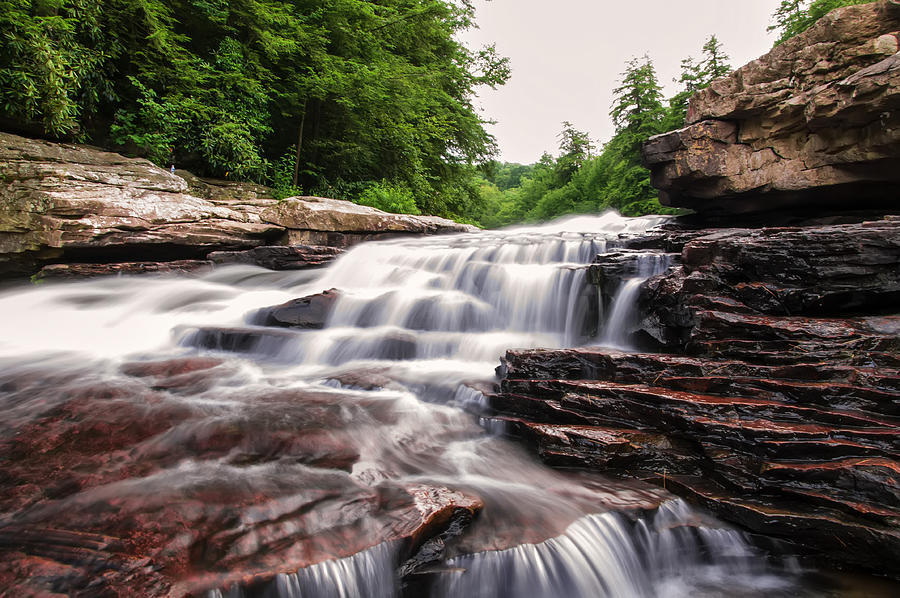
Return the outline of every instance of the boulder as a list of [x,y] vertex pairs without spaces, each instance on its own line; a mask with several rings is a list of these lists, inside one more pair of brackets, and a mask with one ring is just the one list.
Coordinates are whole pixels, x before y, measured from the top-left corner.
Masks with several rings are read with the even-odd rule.
[[264,326],[319,329],[323,328],[335,302],[340,298],[340,292],[336,289],[331,289],[318,294],[292,300],[280,305],[261,309],[249,317],[252,323]]
[[257,214],[263,205],[274,200],[262,200],[255,210],[238,210],[191,195],[185,180],[142,159],[130,158],[88,146],[60,144],[0,133],[0,275],[30,274],[41,262],[75,262],[166,261],[174,259],[200,258],[213,249],[236,249],[254,247],[276,239],[284,233],[280,227],[262,221]]
[[[382,239],[397,235],[419,235],[477,231],[475,227],[436,217],[391,214],[347,201],[310,197],[275,200],[268,188],[253,184],[200,178],[179,169],[174,175],[144,159],[130,158],[90,146],[55,143],[0,132],[0,279],[29,276],[49,265],[42,278],[188,270],[188,260],[252,264],[274,269],[298,269],[323,265],[340,253],[339,249],[370,239]],[[167,268],[166,262],[182,262]]]
[[689,208],[712,215],[718,213],[744,213],[812,207],[816,209],[855,210],[867,206],[897,210],[896,203],[888,189],[900,182],[900,50],[900,3],[891,0],[835,9],[805,32],[777,46],[767,54],[717,81],[691,97],[686,128],[653,137],[643,147],[643,160],[651,170],[651,183],[660,190],[660,201],[666,205]]

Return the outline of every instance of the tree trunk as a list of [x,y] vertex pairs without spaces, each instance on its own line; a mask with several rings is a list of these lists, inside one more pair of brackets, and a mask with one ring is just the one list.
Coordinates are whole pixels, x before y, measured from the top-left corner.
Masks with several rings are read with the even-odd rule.
[[299,174],[301,151],[302,147],[306,112],[306,100],[304,100],[303,109],[303,113],[301,117],[301,121],[299,127],[295,161],[292,183],[293,187],[297,188]]

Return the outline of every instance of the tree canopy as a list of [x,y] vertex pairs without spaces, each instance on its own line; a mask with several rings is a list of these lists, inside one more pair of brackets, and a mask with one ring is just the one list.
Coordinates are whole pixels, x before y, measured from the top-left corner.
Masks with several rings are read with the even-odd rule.
[[473,25],[474,9],[468,0],[0,0],[0,115],[8,125],[57,137],[78,139],[148,157],[161,164],[175,163],[203,174],[274,183],[298,191],[336,195],[355,194],[384,180],[413,193],[423,212],[463,216],[478,197],[471,180],[473,166],[490,158],[495,144],[471,103],[476,87],[502,85],[509,76],[508,62],[491,47],[472,51],[457,40],[457,33]]
[[[458,33],[475,25],[471,0],[0,0],[0,126],[28,133],[84,141],[206,175],[267,183],[283,195],[307,193],[349,199],[391,211],[437,214],[488,226],[615,208],[628,215],[662,211],[640,159],[640,147],[650,136],[683,126],[689,96],[730,71],[729,59],[715,35],[704,41],[698,56],[684,59],[675,96],[665,99],[653,63],[647,56],[628,61],[615,88],[615,99],[608,111],[616,132],[601,145],[569,121],[562,122],[557,155],[546,154],[534,165],[493,163],[496,146],[472,103],[477,89],[502,85],[510,76],[509,63],[491,46],[472,50],[459,41]],[[860,0],[783,0],[773,25],[786,39],[835,6]]]

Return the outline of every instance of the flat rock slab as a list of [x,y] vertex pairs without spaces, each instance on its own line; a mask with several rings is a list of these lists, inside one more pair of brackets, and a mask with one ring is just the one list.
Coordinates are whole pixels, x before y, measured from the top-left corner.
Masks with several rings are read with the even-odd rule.
[[[255,184],[201,179],[185,171],[168,172],[143,159],[127,157],[90,146],[47,142],[0,132],[0,279],[30,276],[47,264],[97,264],[93,269],[83,266],[47,270],[46,277],[74,277],[81,273],[99,276],[103,264],[142,264],[208,259],[216,263],[250,263],[273,269],[298,269],[323,265],[339,254],[338,249],[364,241],[395,236],[474,232],[479,229],[437,217],[392,214],[343,200],[309,197],[274,200],[270,190]],[[110,273],[156,271],[161,268],[110,265]]]

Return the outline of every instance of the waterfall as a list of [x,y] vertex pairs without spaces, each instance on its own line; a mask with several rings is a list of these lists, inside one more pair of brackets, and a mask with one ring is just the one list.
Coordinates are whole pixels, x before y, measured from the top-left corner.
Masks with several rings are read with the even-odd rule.
[[[510,348],[560,348],[591,342],[599,324],[599,300],[585,273],[590,262],[625,235],[642,233],[660,219],[627,219],[611,213],[535,226],[452,236],[383,241],[359,245],[316,274],[275,273],[248,266],[222,268],[200,278],[164,277],[117,278],[8,290],[0,294],[0,312],[6,316],[0,347],[0,408],[8,409],[8,424],[31,424],[75,395],[89,403],[95,395],[79,391],[101,383],[115,387],[116,406],[105,415],[163,409],[179,414],[165,431],[140,441],[121,457],[154,459],[155,473],[140,474],[60,498],[53,512],[82,511],[118,495],[127,495],[129,508],[139,509],[145,496],[157,508],[172,508],[186,521],[197,512],[194,489],[221,486],[247,502],[234,502],[222,533],[253,556],[307,541],[316,545],[305,568],[261,585],[231,585],[210,592],[210,597],[384,597],[400,595],[398,546],[390,534],[394,503],[376,497],[422,486],[476,497],[483,505],[478,516],[432,568],[431,596],[552,597],[729,595],[737,589],[777,588],[790,582],[772,575],[740,534],[702,517],[658,488],[548,469],[503,435],[505,423],[487,415],[478,384],[491,384],[499,358]],[[335,288],[339,293],[323,329],[271,329],[252,324],[259,309]],[[123,364],[197,356],[216,358],[216,374],[147,387],[123,370]],[[649,256],[622,286],[600,337],[621,343],[639,283],[666,265]],[[59,381],[41,388],[43,368],[59,373]],[[198,453],[211,439],[225,443],[219,452]],[[342,543],[350,536],[360,546],[351,557]],[[321,488],[328,500],[307,499]],[[265,533],[255,529],[275,518]],[[310,537],[290,534],[302,528]],[[266,508],[255,506],[264,494]]]
[[683,501],[675,500],[662,505],[652,517],[632,522],[615,513],[591,515],[581,519],[569,527],[564,534],[539,544],[524,544],[508,550],[464,556],[449,561],[450,572],[442,576],[433,595],[437,598],[552,598],[560,596],[579,596],[597,598],[692,597],[706,586],[716,587],[729,579],[735,589],[752,584],[756,591],[788,592],[794,589],[784,578],[771,574],[758,552],[749,546],[741,533],[730,529],[694,524],[697,516]]
[[630,275],[623,279],[618,290],[612,300],[612,308],[603,328],[598,344],[608,347],[629,350],[629,328],[634,324],[637,300],[641,285],[652,276],[665,272],[670,265],[671,260],[668,255],[656,253],[636,253],[634,261],[635,265],[634,270]]

